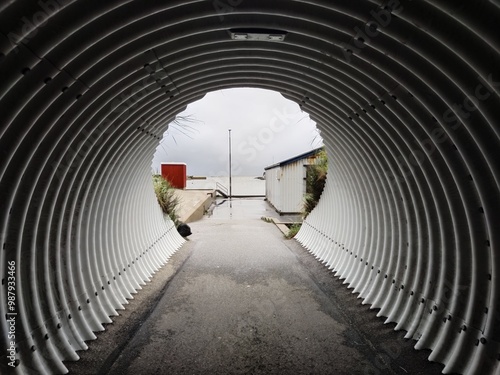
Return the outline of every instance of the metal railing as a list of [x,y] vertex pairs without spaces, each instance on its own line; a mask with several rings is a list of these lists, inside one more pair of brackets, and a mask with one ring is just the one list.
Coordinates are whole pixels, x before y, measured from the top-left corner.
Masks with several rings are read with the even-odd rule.
[[218,182],[216,182],[216,192],[217,192],[225,198],[229,198],[229,192],[227,187],[222,184]]

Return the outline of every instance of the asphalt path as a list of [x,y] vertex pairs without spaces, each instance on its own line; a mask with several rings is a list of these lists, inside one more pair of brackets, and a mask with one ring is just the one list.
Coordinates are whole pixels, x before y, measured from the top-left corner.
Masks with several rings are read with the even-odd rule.
[[414,341],[403,339],[404,333],[393,331],[393,325],[383,325],[383,319],[375,317],[376,311],[364,305],[329,271],[295,241],[285,239],[274,224],[259,219],[273,213],[263,200],[237,200],[223,203],[213,211],[212,216],[190,224],[193,234],[169,265],[168,275],[139,302],[135,317],[115,320],[114,329],[100,334],[99,339],[89,345],[89,353],[83,351],[81,364],[69,364],[70,373],[129,374],[423,374],[440,374],[443,366],[426,361],[429,352],[413,350]]

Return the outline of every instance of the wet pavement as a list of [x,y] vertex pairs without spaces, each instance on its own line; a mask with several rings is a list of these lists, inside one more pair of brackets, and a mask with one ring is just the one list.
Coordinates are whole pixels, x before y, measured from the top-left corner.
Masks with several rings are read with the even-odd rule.
[[81,365],[68,365],[71,373],[128,374],[431,374],[440,374],[443,366],[426,361],[429,352],[413,350],[414,341],[403,339],[404,333],[393,332],[393,325],[383,325],[383,320],[375,317],[376,311],[365,306],[329,271],[293,240],[286,240],[274,224],[261,220],[261,216],[269,216],[271,208],[262,200],[229,200],[216,207],[211,216],[190,224],[193,234],[190,239],[169,263],[162,280],[143,302],[129,307],[141,310],[136,316],[125,320],[118,317],[111,332],[102,333],[96,342],[91,343],[89,353],[83,352]]
[[215,203],[217,209],[211,212],[210,218],[225,220],[238,219],[254,219],[264,217],[270,217],[277,218],[281,222],[289,223],[302,222],[302,218],[301,214],[291,214],[281,215],[263,199],[261,198],[231,199],[233,200],[218,198]]

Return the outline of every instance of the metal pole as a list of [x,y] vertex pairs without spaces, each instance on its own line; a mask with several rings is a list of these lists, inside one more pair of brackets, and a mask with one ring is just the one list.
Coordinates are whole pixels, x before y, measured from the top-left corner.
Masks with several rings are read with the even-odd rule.
[[232,167],[231,152],[232,154],[231,145],[231,129],[229,129],[229,197],[231,201],[232,195]]

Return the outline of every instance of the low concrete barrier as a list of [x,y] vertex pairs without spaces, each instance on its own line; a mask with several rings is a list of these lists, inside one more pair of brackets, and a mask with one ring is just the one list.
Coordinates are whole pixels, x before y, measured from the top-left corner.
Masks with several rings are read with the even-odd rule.
[[176,190],[176,196],[179,200],[179,207],[178,212],[179,220],[185,223],[187,223],[200,220],[213,202],[216,193],[212,190]]

